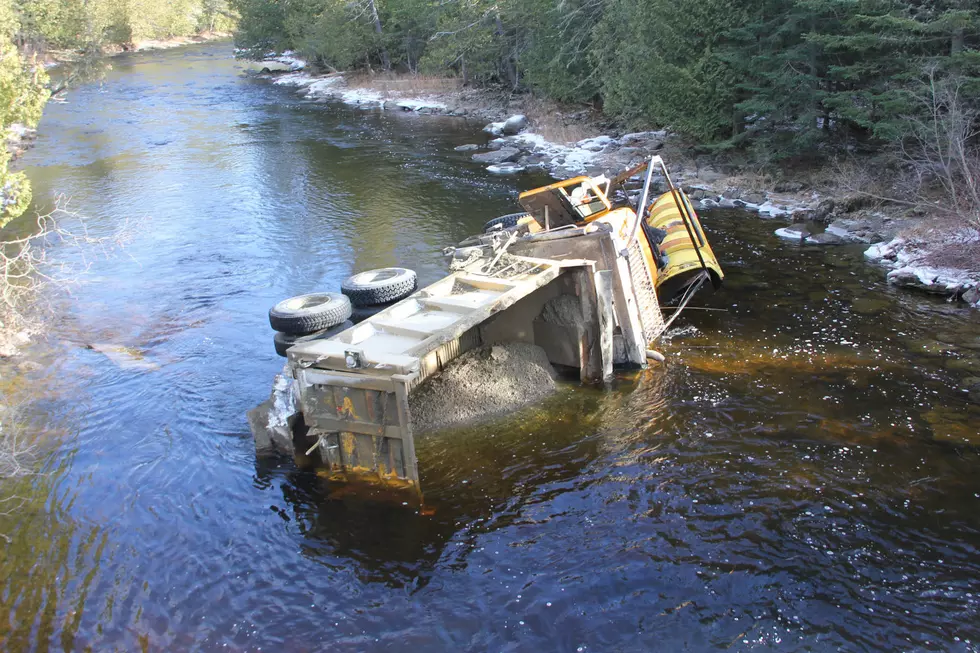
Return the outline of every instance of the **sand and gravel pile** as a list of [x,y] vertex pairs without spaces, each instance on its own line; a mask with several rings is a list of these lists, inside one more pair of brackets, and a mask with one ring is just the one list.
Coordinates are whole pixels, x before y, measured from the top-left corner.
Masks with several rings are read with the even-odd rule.
[[453,425],[473,422],[507,413],[540,400],[555,392],[555,372],[542,348],[522,343],[509,343],[484,347],[466,353],[453,362],[443,371],[424,383],[410,395],[410,405],[415,433],[443,428]]

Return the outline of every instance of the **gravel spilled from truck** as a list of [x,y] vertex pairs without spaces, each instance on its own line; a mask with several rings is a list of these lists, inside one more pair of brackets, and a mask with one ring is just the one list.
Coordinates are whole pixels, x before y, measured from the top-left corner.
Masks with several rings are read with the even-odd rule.
[[541,400],[555,392],[555,371],[541,347],[523,343],[510,343],[487,346],[465,353],[438,375],[428,380],[409,396],[413,430],[418,433],[476,421],[504,414]]

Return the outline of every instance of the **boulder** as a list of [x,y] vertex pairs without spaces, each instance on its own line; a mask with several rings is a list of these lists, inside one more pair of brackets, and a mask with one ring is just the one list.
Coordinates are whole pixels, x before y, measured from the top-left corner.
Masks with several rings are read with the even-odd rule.
[[946,276],[945,271],[926,266],[906,266],[893,270],[886,275],[889,283],[902,287],[915,288],[929,293],[948,296],[958,294],[962,286],[960,280]]
[[900,238],[896,238],[888,242],[881,242],[874,244],[865,251],[864,255],[868,260],[876,262],[893,262],[897,259],[898,254],[905,244],[905,240]]
[[788,181],[784,180],[776,183],[774,187],[774,192],[785,193],[795,193],[804,190],[805,186],[803,183],[794,181]]
[[483,153],[473,154],[472,160],[479,163],[492,164],[499,164],[516,160],[520,155],[520,150],[515,148],[503,147],[498,150]]
[[603,135],[592,138],[586,139],[577,142],[576,146],[579,148],[589,152],[601,152],[614,143],[613,139],[608,136]]
[[833,233],[825,232],[823,233],[813,235],[805,239],[805,243],[813,245],[840,245],[845,243],[845,240]]
[[765,193],[757,191],[753,191],[743,195],[741,199],[746,202],[752,204],[760,205],[764,203],[767,199]]
[[478,150],[480,149],[480,146],[476,144],[466,144],[455,147],[454,150],[460,152],[464,152]]
[[980,307],[980,287],[974,287],[968,289],[961,295],[961,299],[965,302],[972,305]]
[[811,213],[810,218],[815,221],[821,222],[825,221],[833,214],[836,207],[836,202],[832,199],[825,199],[818,203]]
[[871,244],[883,240],[882,236],[877,230],[873,224],[866,220],[856,219],[842,219],[836,220],[827,227],[827,231],[839,237],[848,242]]
[[504,122],[493,122],[486,125],[483,129],[484,132],[492,134],[498,136],[502,135],[503,131]]
[[540,153],[533,153],[519,158],[518,164],[530,167],[543,167],[548,163],[549,159],[547,155]]
[[510,117],[504,122],[501,129],[501,133],[505,135],[516,135],[528,127],[528,119],[523,114],[518,114]]
[[802,241],[811,235],[805,225],[801,224],[794,224],[788,227],[777,229],[774,233],[779,237],[789,240]]

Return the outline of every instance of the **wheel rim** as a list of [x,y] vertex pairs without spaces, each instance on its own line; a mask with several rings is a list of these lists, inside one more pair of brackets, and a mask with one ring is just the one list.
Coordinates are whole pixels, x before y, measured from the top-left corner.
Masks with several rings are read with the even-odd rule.
[[370,284],[385,281],[397,277],[401,272],[400,270],[389,268],[363,273],[355,275],[353,281],[360,284]]
[[290,299],[285,304],[285,308],[292,311],[308,309],[314,306],[330,303],[331,298],[327,296],[307,296]]

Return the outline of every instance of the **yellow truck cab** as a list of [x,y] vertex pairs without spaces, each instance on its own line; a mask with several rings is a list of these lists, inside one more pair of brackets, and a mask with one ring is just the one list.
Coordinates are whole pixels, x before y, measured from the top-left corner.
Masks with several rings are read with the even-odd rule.
[[552,231],[574,226],[584,226],[598,222],[608,224],[623,240],[629,240],[636,223],[636,211],[628,200],[615,204],[610,198],[611,192],[632,176],[646,169],[650,174],[658,167],[666,180],[669,190],[651,202],[640,200],[647,206],[641,213],[639,245],[661,302],[668,302],[707,279],[716,289],[721,284],[724,274],[705,236],[699,219],[690,201],[681,189],[675,187],[660,156],[613,178],[579,176],[522,193],[518,201],[533,220],[530,231]]

